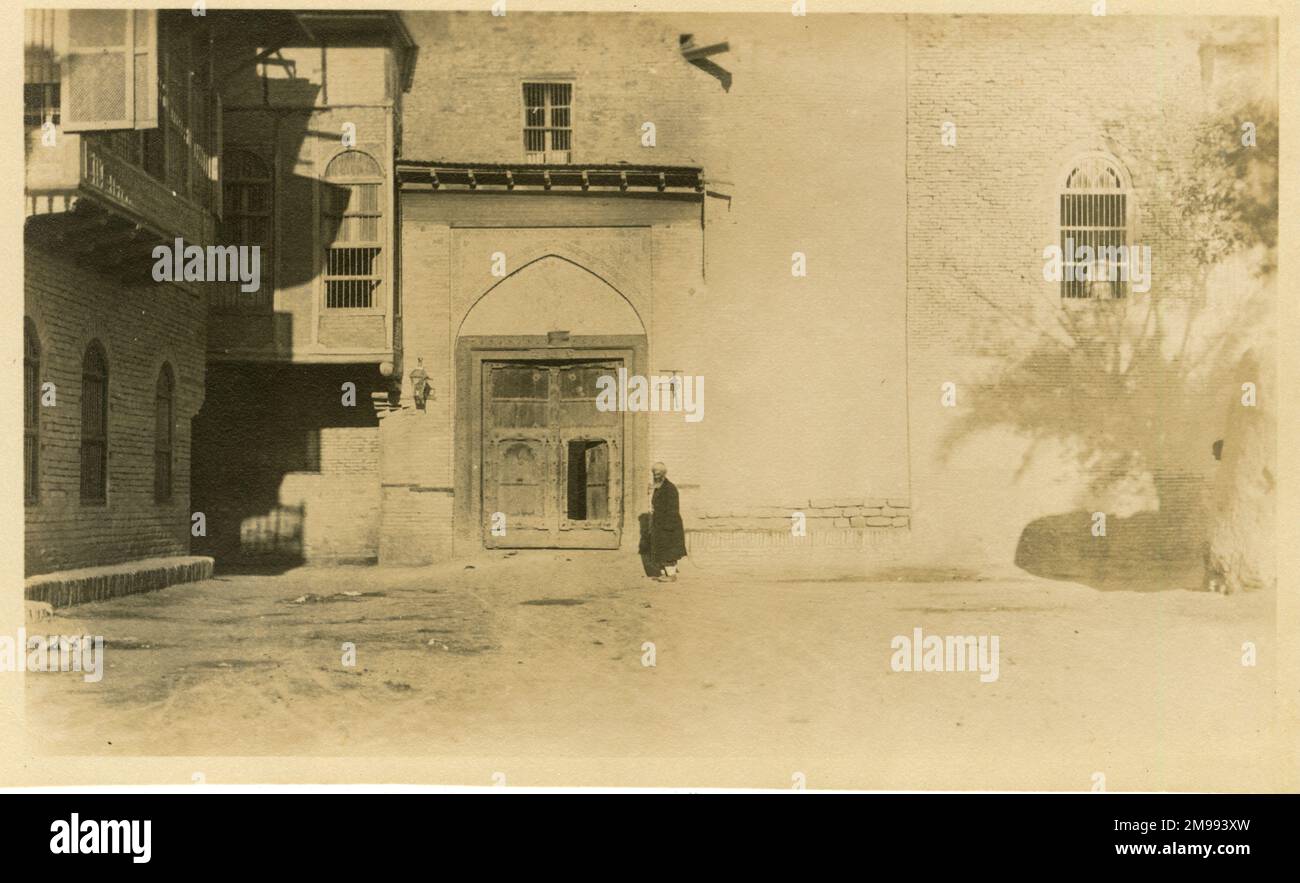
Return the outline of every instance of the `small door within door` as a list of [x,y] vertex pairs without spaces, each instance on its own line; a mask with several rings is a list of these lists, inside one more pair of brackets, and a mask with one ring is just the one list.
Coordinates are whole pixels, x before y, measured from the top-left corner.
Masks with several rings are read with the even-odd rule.
[[594,362],[484,362],[483,477],[484,542],[488,548],[618,548],[621,538],[622,502],[622,413],[599,410],[595,406],[598,378],[603,375],[617,376],[618,361]]

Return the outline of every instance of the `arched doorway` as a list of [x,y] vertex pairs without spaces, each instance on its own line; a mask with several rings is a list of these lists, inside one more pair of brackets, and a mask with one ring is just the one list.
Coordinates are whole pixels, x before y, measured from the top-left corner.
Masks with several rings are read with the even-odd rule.
[[550,255],[531,262],[483,294],[467,312],[457,335],[457,534],[489,548],[621,548],[626,515],[640,504],[638,489],[630,476],[644,470],[645,430],[641,415],[597,407],[599,389],[641,369],[646,347],[644,328],[631,302],[599,276],[566,258]]

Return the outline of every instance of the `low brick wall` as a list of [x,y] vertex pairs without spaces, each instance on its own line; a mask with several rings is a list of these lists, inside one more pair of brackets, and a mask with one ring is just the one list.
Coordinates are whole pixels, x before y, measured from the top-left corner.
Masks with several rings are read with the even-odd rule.
[[[846,497],[842,498],[811,499],[800,505],[749,507],[724,511],[706,511],[687,515],[685,525],[689,550],[773,549],[835,546],[871,548],[890,543],[897,537],[905,537],[910,526],[911,511],[909,502],[903,499]],[[802,513],[804,533],[797,536],[793,531],[796,513]]]
[[143,559],[115,565],[54,572],[28,577],[25,582],[25,597],[27,601],[44,602],[56,608],[160,589],[177,583],[197,581],[212,578],[214,559],[204,556],[177,556]]

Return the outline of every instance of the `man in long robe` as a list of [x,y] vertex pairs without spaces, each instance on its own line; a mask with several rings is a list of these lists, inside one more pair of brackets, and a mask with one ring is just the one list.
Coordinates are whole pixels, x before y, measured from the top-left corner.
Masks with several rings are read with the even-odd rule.
[[679,508],[679,496],[676,486],[667,478],[665,464],[656,461],[652,468],[650,535],[650,560],[658,575],[657,580],[661,582],[675,582],[677,577],[676,562],[687,555],[684,537],[684,530]]

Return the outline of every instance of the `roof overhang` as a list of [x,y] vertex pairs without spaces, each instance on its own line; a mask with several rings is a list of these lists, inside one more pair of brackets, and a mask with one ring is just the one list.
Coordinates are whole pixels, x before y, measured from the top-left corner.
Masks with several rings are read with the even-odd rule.
[[354,11],[342,10],[270,11],[256,12],[241,9],[213,11],[214,18],[227,22],[244,33],[256,34],[260,45],[268,47],[263,55],[275,50],[292,46],[384,46],[392,49],[398,62],[402,91],[409,91],[412,85],[418,48],[400,13],[395,11]]
[[702,197],[704,192],[703,170],[699,167],[616,164],[514,164],[447,162],[399,159],[396,164],[398,182],[403,189],[416,190],[494,192],[524,191],[619,194],[692,194]]
[[323,45],[385,45],[394,50],[401,73],[402,91],[409,91],[412,83],[418,46],[407,28],[400,12],[384,11],[314,10],[294,13],[303,31],[316,43]]

